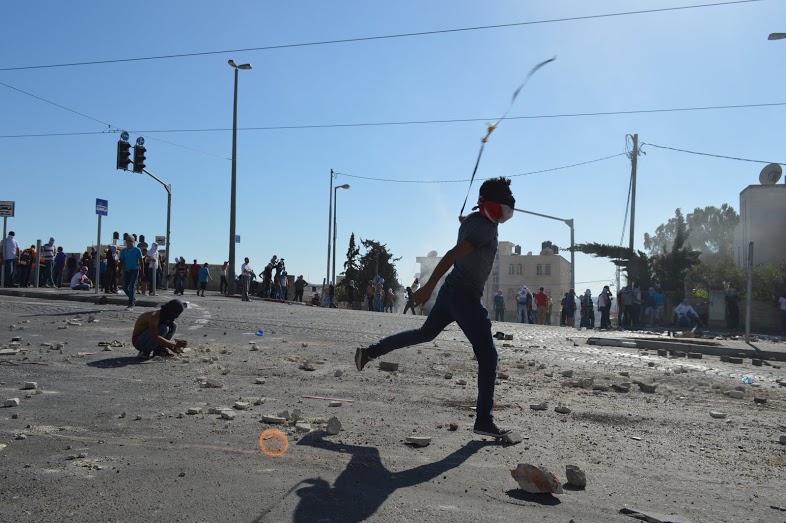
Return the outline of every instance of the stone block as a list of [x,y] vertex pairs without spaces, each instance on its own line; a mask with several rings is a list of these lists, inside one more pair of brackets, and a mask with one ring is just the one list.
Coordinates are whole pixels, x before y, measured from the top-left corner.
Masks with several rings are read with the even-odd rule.
[[421,447],[425,447],[431,444],[431,437],[419,436],[409,436],[406,438],[406,442],[414,446]]
[[19,406],[20,402],[19,398],[9,398],[11,399],[6,399],[4,402],[4,407],[14,407]]
[[583,490],[586,486],[586,476],[584,472],[578,466],[574,465],[566,465],[566,477],[567,479],[566,484]]
[[33,390],[38,388],[37,382],[33,382],[32,381],[28,382],[24,382],[22,389],[25,390]]
[[399,364],[397,363],[381,361],[379,363],[379,369],[383,371],[393,372],[398,371],[399,367]]
[[337,435],[341,431],[342,427],[340,420],[336,417],[331,417],[328,421],[326,429],[327,433],[331,435]]
[[742,364],[743,362],[743,358],[739,357],[729,357],[728,359],[728,363],[735,364]]
[[186,414],[190,415],[194,415],[201,414],[202,412],[202,408],[198,407],[192,407],[187,409]]
[[690,352],[686,356],[690,359],[702,359],[703,355],[702,353]]
[[553,473],[544,467],[527,464],[519,464],[516,468],[511,470],[511,475],[517,482],[520,488],[526,492],[535,494],[540,493],[544,493],[559,494],[563,493],[562,485]]

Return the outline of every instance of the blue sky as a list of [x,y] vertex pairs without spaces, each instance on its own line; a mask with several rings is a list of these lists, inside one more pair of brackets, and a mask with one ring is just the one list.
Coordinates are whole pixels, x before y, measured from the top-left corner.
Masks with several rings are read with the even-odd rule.
[[[0,71],[0,146],[1,200],[16,201],[16,216],[8,222],[22,245],[53,237],[70,252],[96,242],[95,198],[109,200],[109,216],[103,220],[103,243],[114,231],[164,235],[167,193],[149,177],[115,170],[116,133],[101,133],[107,126],[13,90],[11,86],[79,112],[146,138],[148,169],[173,186],[172,254],[219,264],[228,257],[233,76],[227,59],[254,64],[251,71],[240,71],[239,128],[480,118],[490,121],[504,113],[512,93],[533,64],[556,55],[558,60],[538,72],[520,96],[510,116],[544,115],[784,102],[786,41],[767,41],[768,33],[786,31],[786,3],[768,0],[744,4],[393,39],[83,66]],[[4,6],[1,68],[223,50],[563,18],[698,4],[673,1],[441,1],[421,2],[228,2],[164,2],[43,4],[17,1]],[[399,180],[462,180],[470,176],[485,125],[484,120],[460,123],[303,129],[241,130],[238,137],[237,257],[249,256],[257,270],[274,254],[287,259],[289,272],[320,283],[326,272],[329,169],[350,175]],[[588,161],[625,152],[625,134],[638,133],[640,141],[697,151],[769,161],[784,161],[782,122],[786,105],[760,108],[509,120],[502,123],[487,145],[477,177],[508,176]],[[400,279],[407,283],[418,270],[415,258],[433,249],[442,254],[453,245],[467,183],[386,183],[339,175],[336,184],[350,183],[351,189],[339,191],[338,266],[343,262],[350,234],[383,241],[397,257]],[[635,244],[641,249],[644,236],[681,209],[729,203],[738,208],[740,190],[757,182],[762,165],[645,148],[639,160]],[[512,178],[518,207],[576,220],[576,242],[620,243],[631,163],[620,156],[580,167]],[[570,230],[562,224],[520,214],[500,228],[500,237],[537,253],[544,239],[567,247]],[[615,274],[611,263],[578,254],[576,276],[577,287],[597,290]],[[100,134],[14,138],[10,135],[91,132]],[[210,132],[153,132],[219,128]]]

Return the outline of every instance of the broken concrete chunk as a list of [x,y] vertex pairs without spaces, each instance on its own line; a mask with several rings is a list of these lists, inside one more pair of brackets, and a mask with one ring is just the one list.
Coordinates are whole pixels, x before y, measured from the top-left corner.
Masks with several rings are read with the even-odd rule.
[[223,388],[224,384],[220,381],[212,378],[208,378],[205,382],[205,387],[208,388]]
[[519,464],[516,468],[511,470],[512,477],[516,480],[522,490],[526,492],[535,494],[540,493],[544,493],[559,494],[563,493],[561,484],[554,474],[544,467],[540,467],[529,464]]
[[510,431],[501,438],[503,442],[510,444],[517,444],[523,441],[523,436],[518,432],[514,431]]
[[743,399],[744,397],[744,392],[742,391],[737,390],[733,390],[729,392],[729,397],[733,398],[734,399]]
[[312,363],[307,361],[304,361],[299,367],[299,369],[306,371],[315,371],[316,369]]
[[38,388],[37,382],[33,382],[32,381],[28,382],[24,382],[22,389],[25,390],[33,390]]
[[562,371],[561,374],[564,378],[565,377],[569,378],[573,376],[573,370],[564,370],[566,371]]
[[202,412],[202,408],[198,407],[192,407],[187,409],[186,414],[190,415],[194,415],[201,414]]
[[262,416],[262,421],[267,423],[276,424],[285,424],[287,420],[287,419],[279,416],[267,415]]
[[586,486],[586,477],[584,472],[578,466],[574,465],[566,465],[566,476],[567,480],[566,484],[577,488],[584,489]]
[[303,433],[307,433],[311,431],[311,426],[309,423],[301,422],[297,422],[295,426],[295,430],[298,432]]
[[250,402],[237,401],[233,403],[233,408],[239,410],[247,410],[250,405]]
[[9,398],[11,399],[6,399],[4,403],[4,407],[14,407],[19,406],[20,402],[19,398]]
[[285,410],[278,413],[277,416],[286,420],[288,420],[290,419],[290,415],[288,411],[286,410]]
[[341,377],[343,373],[341,370],[336,370],[334,373],[334,377]]
[[625,507],[619,510],[621,514],[628,515],[637,520],[645,521],[649,523],[690,523],[692,522],[678,515],[667,515],[649,511],[645,511],[634,508],[629,508]]
[[328,421],[326,430],[328,434],[333,435],[337,435],[341,431],[342,427],[340,420],[336,417],[331,417]]
[[548,409],[548,406],[546,402],[540,402],[542,403],[534,404],[530,404],[530,409],[538,411],[544,411]]
[[344,404],[340,401],[332,401],[327,405],[330,407],[340,407]]
[[406,438],[406,442],[415,446],[420,447],[424,447],[428,446],[431,442],[431,437],[419,436],[409,436]]
[[255,380],[255,384],[262,385],[260,384],[265,384],[266,380],[263,378],[256,378]]
[[657,385],[651,384],[640,383],[642,382],[638,383],[641,392],[646,393],[655,393],[656,391]]
[[231,420],[235,419],[236,415],[236,413],[232,411],[222,411],[221,413],[221,417],[222,419]]
[[717,411],[710,411],[710,416],[713,418],[718,419],[722,419],[726,418],[727,414],[723,412]]
[[572,410],[566,406],[562,405],[559,405],[555,407],[554,411],[561,414],[569,414]]
[[381,361],[379,363],[379,369],[383,371],[393,372],[398,371],[399,367],[399,364],[397,363]]

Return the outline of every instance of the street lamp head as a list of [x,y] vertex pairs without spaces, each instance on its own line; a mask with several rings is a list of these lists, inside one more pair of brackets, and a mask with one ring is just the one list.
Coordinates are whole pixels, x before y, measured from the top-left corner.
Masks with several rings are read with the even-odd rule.
[[786,39],[786,33],[772,33],[768,36],[768,40],[777,40]]
[[336,187],[338,188],[345,189],[349,189],[350,187],[350,185],[348,184],[343,184],[343,185]]
[[237,68],[237,66],[233,59],[229,59],[228,62],[229,65],[234,68]]
[[252,64],[242,64],[236,67],[239,69],[246,70],[248,70],[252,69]]

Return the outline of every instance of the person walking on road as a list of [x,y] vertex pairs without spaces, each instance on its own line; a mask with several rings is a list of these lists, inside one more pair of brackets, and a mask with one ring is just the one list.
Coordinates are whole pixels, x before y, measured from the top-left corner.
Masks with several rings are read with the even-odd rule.
[[406,300],[405,308],[403,314],[406,315],[408,309],[411,309],[412,315],[416,315],[415,306],[413,298],[413,292],[411,287],[406,287],[405,291],[406,293]]
[[251,279],[254,274],[253,269],[250,264],[250,261],[248,257],[244,258],[244,262],[241,266],[241,293],[242,301],[250,301],[249,292],[251,281]]
[[502,290],[498,290],[493,299],[494,308],[495,312],[495,321],[504,321],[505,303],[504,295]]
[[226,294],[228,290],[227,269],[228,265],[228,261],[225,261],[222,266],[220,270],[220,294]]
[[16,275],[17,263],[19,258],[20,252],[19,246],[16,240],[14,231],[10,231],[7,236],[3,241],[3,257],[5,276],[5,287],[14,287],[14,279]]
[[132,237],[127,237],[125,248],[120,252],[120,261],[123,277],[122,289],[128,297],[128,309],[132,310],[135,305],[135,294],[137,281],[144,262],[141,250],[134,244]]
[[548,309],[548,303],[549,299],[548,295],[544,291],[544,287],[540,287],[539,292],[535,296],[535,301],[537,309],[537,321],[539,325],[546,325],[546,317]]
[[480,188],[477,211],[462,219],[457,242],[438,263],[428,280],[413,296],[415,303],[420,304],[427,302],[441,278],[452,267],[425,322],[420,328],[395,334],[365,348],[357,348],[355,355],[356,368],[361,371],[368,362],[400,348],[431,341],[450,324],[455,321],[471,343],[478,362],[478,392],[474,433],[503,439],[508,432],[497,427],[493,419],[494,392],[498,357],[491,330],[491,322],[488,312],[481,302],[483,290],[491,270],[497,250],[498,238],[498,224],[512,218],[515,200],[510,190],[510,179],[496,178],[485,181]]
[[189,267],[189,272],[192,284],[194,289],[198,290],[198,284],[199,272],[201,268],[196,259],[194,259],[193,264]]
[[43,245],[41,249],[42,258],[44,262],[43,282],[46,287],[54,287],[54,270],[53,272],[55,253],[55,245],[54,247],[55,239],[50,236],[49,242]]
[[200,270],[199,277],[199,287],[197,291],[197,297],[201,289],[201,296],[204,297],[205,295],[205,290],[209,281],[213,279],[210,275],[208,263],[206,261],[203,266]]

